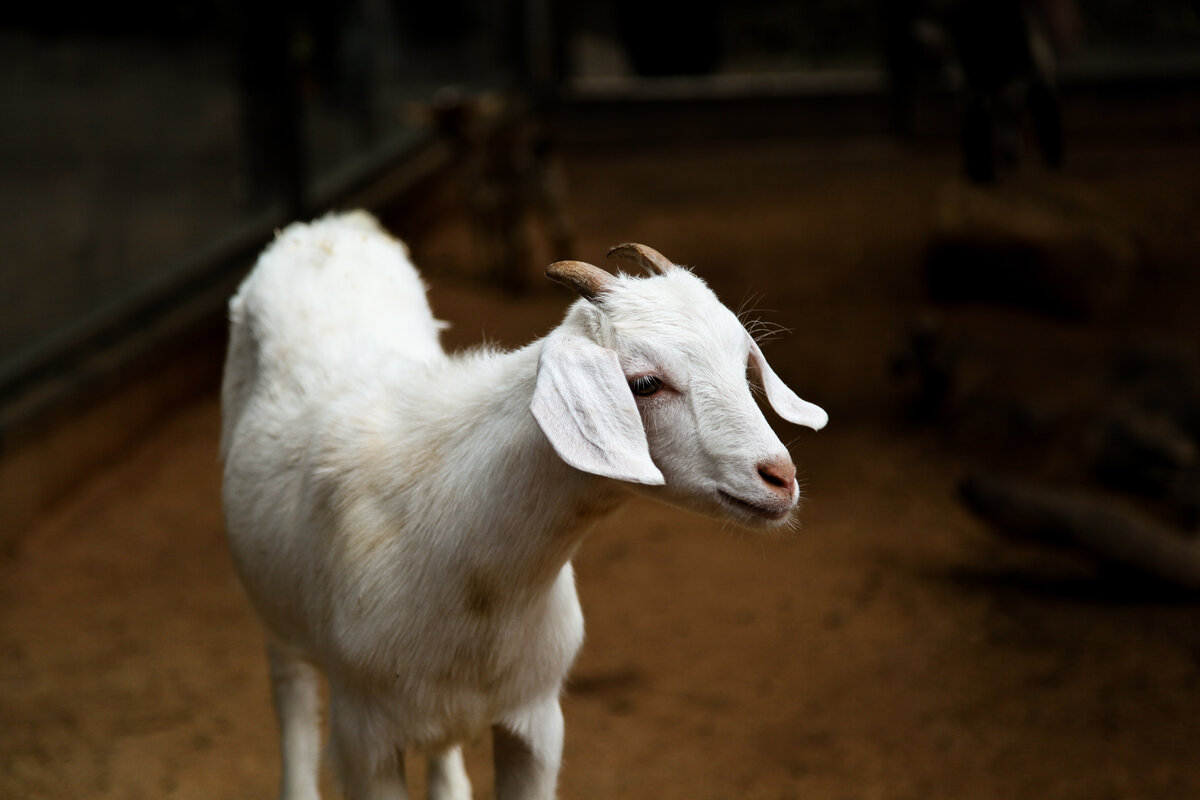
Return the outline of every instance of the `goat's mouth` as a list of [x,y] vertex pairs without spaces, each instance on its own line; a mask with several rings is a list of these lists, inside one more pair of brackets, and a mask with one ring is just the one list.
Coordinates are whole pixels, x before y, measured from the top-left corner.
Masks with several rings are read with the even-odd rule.
[[789,503],[785,506],[779,505],[769,505],[746,500],[719,489],[717,489],[717,496],[721,503],[730,508],[750,514],[757,518],[772,521],[780,521],[787,517],[793,509],[793,504]]

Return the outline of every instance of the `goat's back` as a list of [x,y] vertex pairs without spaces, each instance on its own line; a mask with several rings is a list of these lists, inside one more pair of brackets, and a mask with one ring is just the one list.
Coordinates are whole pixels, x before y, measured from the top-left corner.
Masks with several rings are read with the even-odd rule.
[[368,213],[355,212],[324,217],[310,224],[297,223],[286,228],[263,254],[230,303],[231,334],[222,395],[224,423],[223,450],[227,450],[232,430],[254,391],[295,406],[323,402],[363,381],[369,381],[384,366],[391,368],[404,361],[427,362],[444,357],[437,335],[444,325],[433,318],[426,297],[426,289],[403,244],[386,233]]

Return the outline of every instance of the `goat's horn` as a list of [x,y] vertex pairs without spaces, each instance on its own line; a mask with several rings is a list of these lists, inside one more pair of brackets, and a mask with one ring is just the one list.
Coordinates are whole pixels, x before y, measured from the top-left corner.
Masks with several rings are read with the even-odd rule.
[[613,275],[594,265],[584,262],[569,260],[552,263],[546,270],[547,277],[576,291],[587,300],[594,301],[602,294],[610,289],[615,279]]
[[624,243],[610,249],[606,255],[610,258],[616,257],[621,260],[637,264],[652,275],[663,275],[676,267],[670,260],[655,250],[645,245],[634,243]]

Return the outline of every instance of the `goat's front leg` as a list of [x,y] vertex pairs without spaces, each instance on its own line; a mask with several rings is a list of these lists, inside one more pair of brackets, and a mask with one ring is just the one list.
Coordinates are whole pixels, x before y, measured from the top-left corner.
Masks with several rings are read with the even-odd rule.
[[428,760],[427,793],[429,800],[471,800],[472,792],[471,785],[465,769],[461,747],[456,746],[438,754],[430,756]]
[[409,800],[406,782],[404,751],[392,750],[385,744],[371,736],[371,730],[376,729],[369,705],[365,706],[343,693],[335,686],[331,686],[331,750],[346,800]]
[[316,668],[287,646],[277,642],[270,642],[268,646],[272,691],[281,736],[282,772],[280,795],[281,800],[319,800],[318,784],[320,761],[320,676]]
[[497,800],[553,800],[562,753],[564,724],[558,697],[555,695],[541,703],[531,706],[493,726],[493,751]]

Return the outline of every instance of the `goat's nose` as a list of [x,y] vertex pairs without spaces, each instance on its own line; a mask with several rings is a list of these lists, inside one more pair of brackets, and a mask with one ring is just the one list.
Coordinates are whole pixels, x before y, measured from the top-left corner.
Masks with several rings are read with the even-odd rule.
[[768,485],[773,493],[790,500],[793,494],[796,471],[794,465],[788,457],[778,457],[760,462],[757,466],[757,472],[764,483]]

